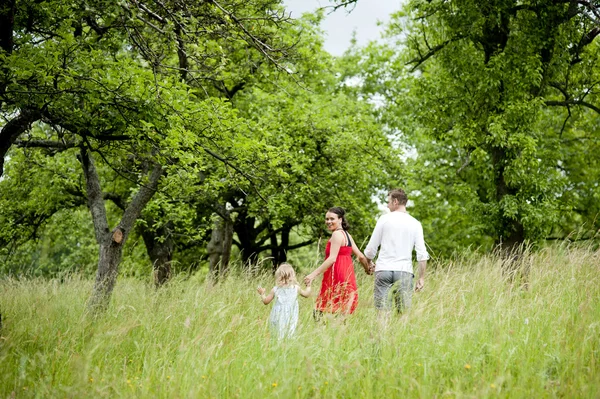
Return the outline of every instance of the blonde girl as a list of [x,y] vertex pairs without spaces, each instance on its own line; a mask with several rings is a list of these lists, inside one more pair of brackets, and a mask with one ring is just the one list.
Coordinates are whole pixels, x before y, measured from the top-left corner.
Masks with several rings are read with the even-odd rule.
[[265,289],[258,286],[258,291],[264,304],[267,305],[275,298],[275,302],[270,315],[270,327],[272,331],[280,340],[294,335],[297,327],[298,319],[298,293],[304,297],[309,297],[311,293],[311,288],[309,283],[305,289],[302,289],[297,282],[294,269],[289,263],[283,263],[277,268],[275,275],[276,285],[265,297]]

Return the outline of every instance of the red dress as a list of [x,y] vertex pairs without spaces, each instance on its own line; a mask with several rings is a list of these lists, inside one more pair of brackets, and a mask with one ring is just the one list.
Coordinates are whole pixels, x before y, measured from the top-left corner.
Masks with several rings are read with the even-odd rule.
[[[352,244],[340,247],[335,263],[324,272],[324,276],[322,281],[321,290],[316,302],[316,309],[323,312],[332,313],[341,312],[350,314],[354,312],[358,303],[358,296],[357,287],[352,258]],[[328,240],[324,257],[329,257],[331,244]],[[348,243],[350,241],[348,236]]]

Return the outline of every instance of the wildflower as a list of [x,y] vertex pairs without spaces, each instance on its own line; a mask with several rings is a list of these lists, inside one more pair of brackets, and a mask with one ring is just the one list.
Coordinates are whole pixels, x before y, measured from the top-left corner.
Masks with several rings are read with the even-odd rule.
[[325,385],[328,385],[328,381],[325,381]]
[[469,364],[465,364],[464,368],[467,370],[470,370],[471,369],[471,365]]
[[204,375],[202,375],[202,378],[204,379],[208,378]]
[[171,376],[169,375],[168,374],[167,379],[171,379]]
[[277,382],[273,382],[275,383],[272,383],[272,387],[274,388],[277,387],[278,383],[277,385]]
[[301,390],[301,386],[298,386],[297,390],[298,388],[299,392]]
[[89,382],[92,383],[94,382],[94,379],[93,378],[89,378]]
[[127,384],[131,384],[131,380],[129,379],[127,379]]
[[492,383],[491,385],[490,383],[490,388],[495,389],[496,387],[496,385]]

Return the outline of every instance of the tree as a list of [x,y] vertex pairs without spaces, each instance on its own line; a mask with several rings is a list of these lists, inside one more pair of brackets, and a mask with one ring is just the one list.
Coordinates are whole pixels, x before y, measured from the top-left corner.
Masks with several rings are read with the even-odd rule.
[[[199,170],[202,157],[189,160],[200,151],[230,166],[236,164],[210,147],[213,142],[217,148],[239,149],[222,138],[240,132],[221,120],[228,117],[225,104],[211,99],[205,101],[188,82],[212,78],[220,69],[215,57],[224,54],[217,39],[245,41],[251,51],[257,50],[274,62],[273,54],[280,50],[270,46],[271,40],[260,40],[246,28],[240,18],[247,11],[255,14],[259,33],[275,32],[279,17],[273,9],[279,2],[268,1],[255,5],[221,4],[215,1],[192,7],[180,2],[151,4],[161,10],[154,13],[147,5],[137,2],[83,5],[76,2],[9,2],[0,17],[6,23],[1,33],[2,80],[0,84],[1,111],[6,120],[0,132],[0,148],[3,166],[7,152],[19,137],[31,131],[31,126],[39,121],[52,128],[52,148],[75,147],[80,149],[79,155],[86,181],[86,193],[100,247],[99,267],[91,306],[107,303],[117,274],[122,248],[137,218],[156,190],[161,176],[176,167]],[[92,153],[97,154],[104,164],[135,184],[132,195],[116,228],[110,231],[107,221],[101,180]],[[24,141],[24,145],[48,147],[48,143],[39,143],[35,137]],[[210,128],[205,124],[209,119],[225,132]],[[121,170],[133,159],[135,164],[129,171]],[[149,20],[149,16],[161,23]]]
[[400,38],[400,48],[367,48],[359,67],[364,69],[365,91],[383,96],[385,101],[381,116],[388,125],[396,129],[401,139],[418,153],[411,163],[414,173],[410,182],[417,213],[429,228],[435,241],[443,242],[446,251],[452,246],[438,231],[464,246],[471,244],[488,246],[492,242],[506,252],[512,252],[524,242],[546,237],[564,212],[570,212],[569,190],[581,164],[564,158],[574,147],[567,137],[576,132],[577,116],[586,119],[598,113],[598,37],[600,33],[597,10],[593,3],[569,1],[526,2],[500,1],[410,1],[403,12],[395,15],[388,28],[389,36]]

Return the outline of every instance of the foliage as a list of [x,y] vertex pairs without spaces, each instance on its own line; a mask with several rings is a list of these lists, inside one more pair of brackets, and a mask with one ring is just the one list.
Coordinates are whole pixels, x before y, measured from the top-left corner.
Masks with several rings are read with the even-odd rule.
[[[225,207],[231,209],[240,237],[243,227],[250,226],[249,239],[236,241],[242,254],[257,253],[280,246],[282,252],[314,242],[321,233],[323,211],[332,205],[346,206],[359,234],[366,237],[376,208],[371,195],[386,184],[395,170],[396,153],[372,116],[372,109],[351,91],[344,91],[336,63],[322,48],[322,33],[317,29],[323,14],[309,15],[297,22],[282,15],[278,0],[249,3],[215,2],[184,6],[178,2],[146,5],[135,2],[104,7],[96,3],[84,11],[71,1],[52,13],[45,5],[21,3],[16,11],[14,48],[3,56],[11,78],[4,81],[2,114],[8,119],[27,109],[34,109],[39,120],[18,136],[6,159],[6,170],[0,189],[6,205],[0,212],[2,220],[14,220],[20,212],[44,215],[37,223],[7,224],[2,235],[6,252],[38,233],[47,234],[41,227],[53,214],[56,225],[63,217],[67,228],[72,213],[86,201],[85,181],[76,158],[80,147],[89,148],[97,165],[110,227],[117,225],[125,209],[145,182],[146,173],[153,164],[163,165],[163,174],[159,189],[142,213],[132,237],[139,242],[141,235],[160,246],[174,240],[178,254],[173,260],[185,270],[203,259],[211,227],[210,220]],[[14,179],[24,179],[37,190],[30,196],[25,186],[11,187]],[[42,213],[41,197],[52,206]],[[27,167],[35,157],[36,168]]]
[[[431,245],[445,254],[458,247],[500,245],[508,250],[526,240],[536,241],[556,234],[565,235],[577,227],[577,221],[588,223],[592,231],[597,230],[596,207],[579,206],[592,202],[598,193],[593,183],[596,172],[583,172],[582,162],[594,165],[598,158],[594,148],[597,136],[598,104],[598,33],[598,22],[589,6],[575,2],[536,2],[410,1],[403,11],[394,15],[388,27],[388,45],[374,45],[350,55],[358,64],[348,75],[362,77],[364,93],[381,99],[380,117],[416,155],[407,161],[412,172],[407,184],[415,206],[414,214],[423,221]],[[589,128],[585,135],[579,130],[580,123]]]

